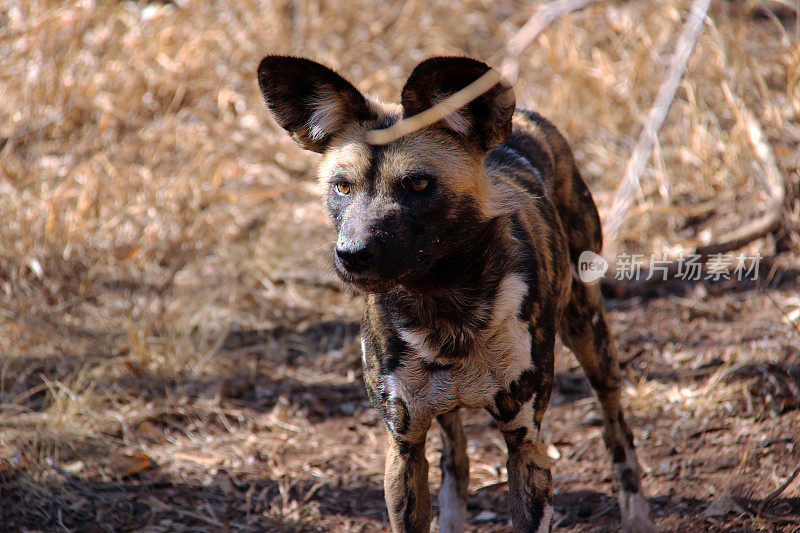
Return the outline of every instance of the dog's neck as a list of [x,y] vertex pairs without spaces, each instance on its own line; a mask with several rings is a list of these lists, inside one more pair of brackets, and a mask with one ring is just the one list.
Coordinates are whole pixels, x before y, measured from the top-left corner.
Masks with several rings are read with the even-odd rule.
[[469,240],[452,247],[446,255],[437,261],[425,275],[423,283],[413,281],[399,285],[389,292],[377,296],[377,300],[388,314],[396,327],[425,330],[441,337],[441,345],[450,347],[454,354],[461,352],[477,333],[487,325],[491,317],[492,305],[500,283],[508,270],[505,232],[506,224],[501,218],[477,224]]

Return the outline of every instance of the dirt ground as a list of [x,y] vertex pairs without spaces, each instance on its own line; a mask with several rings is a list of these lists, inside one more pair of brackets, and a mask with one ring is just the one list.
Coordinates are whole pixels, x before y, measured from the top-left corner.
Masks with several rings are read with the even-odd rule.
[[[2,530],[151,531],[232,530],[255,531],[388,531],[381,486],[385,436],[382,424],[366,399],[360,380],[357,319],[353,315],[333,320],[311,317],[297,328],[235,329],[227,334],[213,356],[217,375],[164,379],[125,360],[112,376],[117,397],[133,396],[145,406],[128,416],[121,408],[117,425],[55,445],[45,433],[30,445],[53,463],[26,464],[28,448],[8,458],[2,482]],[[798,467],[800,414],[798,333],[787,326],[772,300],[796,299],[800,270],[775,266],[782,279],[767,290],[702,284],[663,296],[609,301],[610,315],[627,373],[626,404],[646,474],[645,483],[657,524],[664,531],[799,531],[800,525],[800,478],[764,506],[765,498]],[[596,402],[574,358],[563,347],[559,353],[555,391],[548,415],[548,436],[561,458],[555,461],[555,531],[614,531],[620,520],[601,437]],[[504,443],[485,412],[465,412],[471,462],[470,531],[511,531],[505,504]],[[26,377],[52,375],[80,363],[63,357],[28,359],[14,371]],[[429,437],[428,460],[438,465],[439,438],[435,427]],[[431,466],[432,489],[438,487],[438,468]],[[30,395],[29,402],[46,400],[42,393]],[[113,387],[98,380],[93,388]],[[278,346],[283,360],[272,357]]]
[[[385,430],[362,389],[359,351],[359,298],[336,282],[327,264],[331,233],[313,176],[317,156],[302,152],[268,117],[255,84],[255,67],[266,52],[294,53],[325,61],[372,94],[394,100],[415,63],[435,54],[467,54],[498,63],[504,44],[532,13],[527,1],[417,2],[176,1],[172,2],[60,1],[0,2],[0,368],[0,531],[389,531],[382,493]],[[762,256],[757,281],[676,281],[628,290],[608,288],[607,308],[626,376],[624,401],[645,471],[644,483],[658,527],[664,531],[800,531],[800,475],[800,439],[800,32],[794,3],[751,1],[714,1],[621,237],[621,251],[672,257],[742,226],[766,210],[761,167],[740,112],[744,105],[756,118],[788,184],[783,226],[734,252]],[[641,1],[604,1],[556,21],[525,51],[516,98],[551,118],[568,137],[604,220],[691,3]],[[574,356],[559,346],[554,392],[546,423],[555,478],[555,532],[617,531],[620,520],[596,404]],[[511,532],[505,501],[505,445],[487,413],[465,412],[471,464],[469,532]],[[428,443],[432,491],[438,488],[439,431],[433,426]]]

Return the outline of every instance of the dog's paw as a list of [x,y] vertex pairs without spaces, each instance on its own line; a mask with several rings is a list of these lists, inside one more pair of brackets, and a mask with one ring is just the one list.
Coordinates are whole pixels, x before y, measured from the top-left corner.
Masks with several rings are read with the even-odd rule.
[[620,491],[619,496],[619,500],[622,518],[622,531],[625,533],[656,533],[658,530],[653,523],[650,517],[648,503],[641,493],[633,493],[625,491]]

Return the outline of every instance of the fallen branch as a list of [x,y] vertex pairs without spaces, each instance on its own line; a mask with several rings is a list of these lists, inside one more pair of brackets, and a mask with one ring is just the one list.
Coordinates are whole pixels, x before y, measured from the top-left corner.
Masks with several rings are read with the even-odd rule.
[[607,255],[612,256],[616,253],[619,233],[636,192],[639,188],[639,182],[656,144],[658,134],[665,120],[685,71],[687,62],[693,50],[710,4],[710,0],[695,0],[680,35],[667,73],[646,119],[637,144],[628,163],[622,180],[616,192],[612,205],[609,220],[604,224],[605,232],[604,240]]
[[[739,249],[751,242],[774,232],[780,228],[782,220],[782,205],[774,202],[763,216],[747,223],[736,230],[722,236],[719,242],[697,247],[686,255],[691,256],[698,256],[696,263],[705,264],[712,255],[722,254]],[[667,264],[659,266],[658,275],[651,276],[649,270],[641,268],[641,276],[634,280],[618,280],[612,276],[602,279],[603,286],[611,290],[616,297],[620,297],[646,287],[664,283],[664,278],[673,278],[679,273],[680,261],[674,260]]]
[[[778,230],[782,224],[788,182],[786,176],[779,169],[776,158],[756,117],[741,98],[733,93],[727,81],[722,80],[722,89],[728,103],[732,107],[737,120],[747,133],[751,145],[763,171],[763,175],[756,174],[768,197],[767,206],[763,215],[742,225],[738,228],[719,237],[716,242],[698,246],[687,255],[697,255],[699,264],[706,262],[710,256],[737,250],[754,241]],[[648,271],[642,269],[643,275],[638,280],[621,281],[613,279],[604,279],[604,286],[611,288],[615,294],[619,295],[662,282],[664,276],[662,268],[666,268],[666,278],[674,277],[678,272],[680,264],[677,260],[663,266],[658,270],[662,277],[650,276]],[[728,78],[733,78],[733,73],[728,69]],[[624,206],[626,213],[630,203]],[[611,257],[610,253],[606,251],[607,257]],[[630,192],[631,198],[635,189]]]
[[541,6],[506,44],[506,56],[499,69],[492,68],[476,80],[432,107],[411,117],[401,119],[389,128],[368,131],[366,138],[367,142],[374,145],[388,144],[408,134],[430,125],[455,112],[499,83],[510,86],[516,81],[519,70],[518,57],[531,42],[551,23],[562,15],[584,8],[598,0],[556,0]]
[[664,215],[672,215],[682,217],[705,217],[715,211],[725,202],[719,196],[712,199],[698,204],[682,206],[676,205],[653,204],[649,205],[641,204],[633,208],[626,217],[628,221],[635,218],[653,213]]

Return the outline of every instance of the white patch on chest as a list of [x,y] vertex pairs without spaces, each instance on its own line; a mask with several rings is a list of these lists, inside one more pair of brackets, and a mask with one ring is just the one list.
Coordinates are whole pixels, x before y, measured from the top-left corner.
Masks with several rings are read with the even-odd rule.
[[494,378],[504,388],[523,371],[531,366],[530,349],[531,340],[527,320],[520,320],[518,314],[523,301],[528,291],[528,287],[520,273],[510,273],[502,280],[494,303],[489,328],[482,332],[482,341],[483,353],[475,356],[482,355],[486,359]]
[[[506,387],[526,369],[531,367],[530,348],[531,341],[527,320],[520,320],[517,315],[529,288],[520,273],[511,273],[502,278],[492,305],[492,313],[487,326],[476,332],[472,350],[462,359],[455,360],[439,357],[439,347],[431,345],[431,336],[423,329],[400,329],[399,334],[415,354],[386,381],[390,395],[397,394],[411,407],[430,408],[436,415],[458,406],[481,408],[491,404],[497,391]],[[431,372],[424,367],[427,362],[449,366],[445,369]]]
[[406,342],[411,347],[415,354],[426,362],[431,363],[435,362],[438,355],[438,351],[431,347],[427,341],[428,336],[425,330],[421,329],[405,329],[401,328],[398,332],[402,340]]
[[491,322],[491,326],[495,327],[500,326],[509,319],[516,316],[519,310],[523,300],[528,291],[528,287],[522,277],[519,273],[511,273],[501,280],[497,295],[494,302]]

